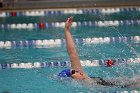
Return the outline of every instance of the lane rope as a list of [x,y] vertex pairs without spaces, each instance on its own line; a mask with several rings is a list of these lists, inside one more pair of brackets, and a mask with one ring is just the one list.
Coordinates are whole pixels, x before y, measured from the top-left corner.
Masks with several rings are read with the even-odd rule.
[[[140,25],[140,20],[122,20],[124,21],[120,20],[116,20],[112,21],[94,21],[93,23],[93,21],[77,22],[73,22],[72,25],[73,29],[74,27],[89,26],[94,26],[101,27],[116,26],[120,26],[127,25],[125,26],[134,25]],[[60,28],[64,28],[65,26],[65,22],[55,22],[49,23],[45,22],[47,23],[27,23],[29,24],[24,23],[20,24],[22,23],[14,24],[0,24],[0,28],[3,29],[42,29],[56,27]]]
[[[38,48],[49,48],[60,47],[64,46],[66,42],[65,39],[52,39],[48,40],[44,39],[45,40],[28,40],[12,41],[0,41],[0,48],[7,48],[5,49],[18,48],[31,47]],[[78,44],[98,44],[113,43],[120,42],[135,43],[140,43],[140,36],[132,36],[128,37],[124,36],[125,37],[100,37],[96,38],[98,37],[90,38],[75,38],[75,43]]]
[[132,91],[122,91],[110,92],[96,92],[99,93],[140,93],[140,91],[134,90],[130,90]]
[[71,9],[55,10],[46,10],[48,9],[44,10],[32,10],[20,11],[16,12],[18,11],[13,11],[7,12],[9,11],[5,12],[0,12],[0,17],[13,17],[18,16],[16,17],[23,16],[42,16],[55,15],[70,14],[90,14],[99,15],[104,14],[102,15],[108,14],[106,15],[114,13],[119,13],[134,12],[138,12],[140,11],[140,7],[126,7],[122,8],[102,8],[94,9],[96,8],[92,9],[94,8],[86,9]]
[[[14,63],[0,64],[0,69],[15,68],[29,68],[27,69],[32,68],[38,68],[53,67],[66,67],[71,65],[69,63],[71,62],[65,61],[61,61],[63,62],[57,61],[59,62],[36,62],[32,63],[34,62],[22,63]],[[126,65],[131,64],[140,63],[140,58],[129,58],[125,59],[119,58],[121,59],[115,59],[99,60],[83,60],[85,61],[80,60],[82,66],[90,66],[88,67],[97,66],[110,67],[112,67],[108,65],[109,60],[111,60],[113,62],[112,66],[122,65],[123,64],[128,64]]]

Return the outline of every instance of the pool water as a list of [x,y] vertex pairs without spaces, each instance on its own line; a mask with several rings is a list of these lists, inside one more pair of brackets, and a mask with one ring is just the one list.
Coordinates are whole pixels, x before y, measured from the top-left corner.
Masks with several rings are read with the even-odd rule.
[[[78,81],[67,78],[61,79],[57,78],[57,74],[64,69],[69,67],[66,66],[62,67],[57,67],[35,68],[17,68],[1,69],[0,72],[0,83],[1,81],[0,90],[1,93],[59,93],[108,93],[106,92],[113,93],[127,93],[125,92],[137,93],[140,91],[140,87],[130,88],[110,87],[98,85],[89,86],[85,85]],[[0,48],[0,64],[17,63],[25,63],[44,62],[48,62],[69,61],[69,57],[67,53],[66,45],[64,43],[62,46],[56,47],[45,48],[43,47],[39,48],[35,47],[19,47],[7,49],[5,48]],[[95,60],[116,59],[120,58],[124,59],[133,58],[139,58],[140,48],[140,41],[136,42],[131,41],[125,42],[119,42],[114,42],[106,43],[88,44],[76,43],[79,56],[81,60]],[[112,26],[106,27],[90,26],[76,27],[71,29],[72,36],[76,39],[77,38],[90,38],[97,37],[95,38],[104,37],[127,37],[140,36],[140,25],[124,25],[122,26]],[[96,66],[83,66],[84,70],[91,76],[97,77],[101,77],[107,79],[117,79],[121,81],[121,82],[125,82],[127,79],[135,82],[139,80],[140,72],[139,63],[133,63],[128,64],[119,64],[112,67]],[[42,30],[40,29],[0,29],[0,41],[12,41],[29,40],[60,39],[64,39],[64,28],[51,27],[53,28],[47,28]],[[94,21],[99,20],[126,20],[139,19],[139,12],[130,12],[128,17],[126,13],[115,14],[104,16],[97,17],[93,14],[75,15],[74,18],[75,21],[86,21],[90,20]],[[47,20],[45,17],[15,17],[1,18],[1,22],[4,24],[17,23],[33,23],[43,21],[50,21],[48,22],[58,21],[62,20],[64,22],[69,15],[62,15],[60,16],[54,16]]]

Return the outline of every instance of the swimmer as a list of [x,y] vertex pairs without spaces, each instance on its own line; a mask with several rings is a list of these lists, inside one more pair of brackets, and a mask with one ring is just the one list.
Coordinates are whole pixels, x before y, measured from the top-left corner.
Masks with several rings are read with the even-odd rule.
[[[70,32],[70,30],[72,23],[72,17],[69,17],[66,22],[65,25],[65,31],[64,31],[65,33],[66,45],[69,56],[70,57],[71,67],[70,69],[66,69],[59,73],[58,76],[63,77],[70,77],[77,80],[82,80],[89,83],[94,82],[95,85],[95,83],[98,84],[105,86],[119,86],[114,84],[116,83],[112,82],[114,81],[111,82],[103,79],[99,77],[89,77],[83,70],[81,65],[80,60],[78,56],[78,55],[74,41]],[[126,87],[129,85],[123,85],[125,86],[120,86],[122,87]]]
[[72,17],[69,17],[66,22],[65,25],[65,31],[66,45],[67,49],[70,59],[71,65],[71,69],[66,69],[61,72],[60,72],[58,76],[63,77],[70,77],[74,79],[88,81],[93,81],[97,83],[97,84],[106,85],[110,86],[114,84],[111,83],[106,81],[101,78],[97,77],[96,78],[94,77],[89,77],[83,70],[81,65],[80,60],[78,56],[78,55],[74,41],[70,32],[70,30],[72,23]]

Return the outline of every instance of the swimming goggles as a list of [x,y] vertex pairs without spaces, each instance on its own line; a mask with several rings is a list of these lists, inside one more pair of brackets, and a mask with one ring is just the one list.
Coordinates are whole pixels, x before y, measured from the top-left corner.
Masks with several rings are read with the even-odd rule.
[[71,75],[72,75],[79,72],[80,71],[75,70],[71,70]]

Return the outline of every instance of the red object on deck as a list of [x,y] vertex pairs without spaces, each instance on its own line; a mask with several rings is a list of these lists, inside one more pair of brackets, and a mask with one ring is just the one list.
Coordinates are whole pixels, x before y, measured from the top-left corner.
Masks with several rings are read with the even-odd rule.
[[107,60],[107,62],[106,62],[108,67],[112,67],[114,65],[113,60],[109,59],[111,60]]
[[45,28],[45,24],[41,22],[40,24],[39,22],[39,27],[40,29],[44,29]]
[[9,14],[11,14],[11,16],[16,16],[17,14],[17,13],[13,11]]

